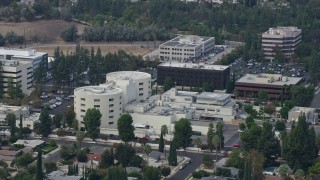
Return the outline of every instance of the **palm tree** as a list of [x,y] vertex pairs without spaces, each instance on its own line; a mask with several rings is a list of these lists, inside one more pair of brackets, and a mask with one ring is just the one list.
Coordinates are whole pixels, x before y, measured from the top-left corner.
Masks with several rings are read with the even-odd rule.
[[198,153],[199,151],[199,149],[202,144],[202,142],[200,138],[196,138],[194,142],[196,145],[198,149]]
[[85,132],[81,131],[77,131],[76,136],[76,138],[79,144],[79,152],[81,149],[81,142],[84,140],[85,136]]
[[281,166],[280,164],[279,170],[279,174],[280,172],[281,179],[285,179],[286,175],[287,177],[288,171],[288,165],[284,164],[282,164]]
[[165,160],[166,158],[166,138],[165,138],[168,133],[168,129],[167,125],[162,125],[161,128],[161,134],[163,135],[164,139],[164,146]]
[[212,143],[215,147],[216,151],[216,162],[218,159],[218,147],[220,143],[220,137],[218,135],[214,135],[213,140],[212,138]]
[[151,153],[152,149],[150,145],[148,144],[146,144],[144,148],[144,151],[147,155],[148,160],[147,158],[148,163],[147,161],[148,165],[149,163],[149,154]]

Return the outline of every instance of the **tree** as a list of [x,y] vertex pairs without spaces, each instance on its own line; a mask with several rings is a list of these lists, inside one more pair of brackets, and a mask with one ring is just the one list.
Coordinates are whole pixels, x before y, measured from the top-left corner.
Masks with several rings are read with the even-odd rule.
[[174,130],[174,140],[177,144],[177,147],[181,147],[186,148],[189,144],[191,142],[192,130],[191,124],[190,121],[184,118],[182,118],[177,122],[175,123]]
[[203,92],[213,92],[214,90],[213,84],[211,83],[207,83],[206,81],[203,85]]
[[171,141],[170,147],[169,151],[168,162],[169,165],[173,165],[173,166],[177,165],[177,155],[175,141]]
[[147,160],[149,164],[149,155],[152,151],[152,149],[150,145],[148,144],[147,143],[144,147],[144,151],[147,155],[148,156],[148,160]]
[[75,41],[78,37],[78,31],[75,25],[70,26],[68,29],[67,29],[64,31],[62,31],[60,36],[63,40],[67,42],[71,42]]
[[218,159],[218,149],[220,142],[221,141],[219,136],[218,135],[214,135],[212,140],[212,144],[213,144],[216,150],[216,162]]
[[285,106],[281,108],[280,111],[280,116],[285,119],[288,119],[288,112],[291,110],[287,107]]
[[226,93],[232,93],[234,89],[234,81],[230,80],[228,80],[226,86]]
[[234,151],[233,149],[229,159],[227,160],[226,165],[228,167],[233,167],[241,169],[245,168],[244,167],[244,160],[241,156],[241,151],[238,149],[234,149]]
[[313,98],[314,92],[314,86],[312,85],[310,85],[306,87],[302,85],[296,85],[292,87],[290,91],[291,93],[291,98],[294,102],[296,106],[308,107],[310,104]]
[[264,91],[260,91],[258,94],[258,100],[261,102],[266,102],[269,98],[268,94],[266,94],[268,93]]
[[85,117],[84,115],[84,120],[85,128],[89,137],[93,139],[93,140],[98,137],[100,133],[101,117],[102,116],[99,110],[100,109],[90,108],[86,111]]
[[53,124],[54,124],[56,128],[60,128],[61,126],[61,121],[63,117],[63,115],[62,114],[58,114],[54,116],[53,119]]
[[168,133],[168,129],[167,125],[162,125],[161,128],[161,134],[163,135],[164,139],[164,147],[165,159],[166,157],[166,146],[165,148],[166,140],[165,142],[166,139],[165,138]]
[[220,143],[219,146],[220,150],[224,147],[224,143],[223,128],[223,124],[220,120],[216,125],[216,134],[219,138]]
[[241,142],[245,150],[248,151],[251,149],[257,149],[258,145],[258,142],[261,135],[262,129],[260,126],[254,125],[249,129],[250,130],[241,133],[240,136]]
[[27,165],[31,163],[32,161],[33,163],[33,158],[31,154],[29,153],[25,153],[21,155],[22,156],[17,157],[15,161],[15,165],[18,167],[27,167]]
[[130,158],[130,163],[129,161],[130,166],[132,166],[142,168],[144,165],[144,159],[138,155],[135,155]]
[[81,131],[77,131],[76,136],[76,140],[78,141],[79,145],[79,152],[81,149],[81,142],[84,140],[85,136],[85,132]]
[[10,98],[14,98],[15,96],[15,88],[13,82],[13,78],[11,77],[8,78],[7,93]]
[[123,114],[118,120],[117,122],[117,126],[119,134],[120,139],[126,143],[133,140],[135,136],[134,133],[135,128],[134,127],[132,124],[133,122],[131,115],[127,114]]
[[160,135],[159,146],[159,150],[158,148],[159,152],[163,152],[164,150],[164,145],[165,147],[164,140],[162,132]]
[[213,148],[213,140],[212,142],[214,135],[213,123],[211,121],[209,124],[207,135],[207,144],[211,152],[212,152]]
[[268,116],[270,116],[276,112],[276,107],[273,103],[269,103],[265,106],[264,107],[264,112],[268,114],[270,115]]
[[253,116],[252,118],[252,116],[248,116],[250,117],[247,117],[245,123],[246,123],[246,127],[249,129],[256,124],[255,123]]
[[283,151],[284,156],[287,161],[288,165],[296,170],[298,169],[307,170],[307,169],[313,162],[313,161],[317,155],[317,150],[316,146],[315,133],[313,128],[309,129],[309,127],[306,121],[306,118],[304,114],[300,114],[298,121],[295,126],[287,136],[284,141],[283,146]]
[[10,133],[11,135],[9,136],[13,137],[15,135],[16,123],[16,118],[15,114],[11,113],[8,113],[5,118],[6,121],[10,128]]
[[262,130],[261,135],[258,141],[258,151],[264,155],[266,162],[265,160],[266,165],[271,165],[273,160],[280,155],[280,143],[278,139],[276,138],[274,134],[272,125],[268,122],[265,122],[264,121]]
[[161,174],[160,169],[159,169],[155,167],[147,166],[149,167],[144,168],[143,173],[143,175],[142,180],[160,180],[161,178]]
[[244,179],[247,180],[262,180],[264,179],[263,172],[263,156],[262,154],[255,150],[251,150],[246,157],[245,160]]
[[75,156],[77,152],[78,148],[77,148],[76,144],[69,144],[65,145],[65,144],[61,146],[60,155],[61,158],[65,160],[69,159]]
[[106,180],[125,180],[129,177],[127,177],[127,173],[125,169],[121,166],[112,166],[107,169],[107,176],[103,179]]
[[172,78],[168,76],[168,77],[165,78],[163,87],[163,91],[165,92],[169,90],[174,87],[175,87],[175,83],[172,79]]
[[127,144],[121,144],[117,146],[116,150],[115,157],[119,162],[120,163],[125,167],[129,164],[130,160],[130,158],[134,156],[135,152],[135,151],[132,147]]
[[211,155],[207,154],[203,154],[202,161],[202,162],[205,166],[210,167],[213,165],[213,160]]
[[198,149],[198,153],[199,151],[200,146],[201,148],[202,142],[200,138],[196,138],[194,142],[196,145]]
[[87,153],[86,150],[80,150],[77,155],[77,161],[80,162],[84,162],[84,163],[88,161]]
[[15,91],[15,95],[13,95],[17,98],[21,98],[20,99],[24,97],[24,95],[22,89],[21,90],[22,86],[20,82],[16,84]]
[[161,167],[161,171],[162,177],[163,175],[166,179],[167,177],[168,176],[169,176],[171,172],[171,171],[170,167],[163,167],[162,169]]
[[303,180],[304,178],[304,171],[302,169],[298,169],[294,174],[295,179],[298,180]]
[[42,180],[44,179],[43,175],[42,164],[42,150],[40,149],[38,150],[37,161],[37,165],[36,176],[36,180]]
[[75,114],[73,106],[69,108],[68,109],[65,113],[65,120],[67,124],[67,126],[71,128],[75,120]]
[[285,123],[281,121],[277,121],[275,125],[275,130],[280,131],[282,131],[286,129],[286,127]]
[[54,171],[57,171],[58,170],[57,166],[55,162],[51,162],[49,163],[45,163],[45,167],[46,171],[44,171],[48,174]]
[[101,167],[106,168],[107,168],[113,165],[114,163],[114,157],[113,150],[112,148],[109,150],[105,150],[101,156]]
[[51,119],[49,115],[49,113],[47,109],[43,109],[45,110],[42,110],[39,117],[39,122],[40,120],[39,126],[38,133],[45,137],[47,137],[51,132]]

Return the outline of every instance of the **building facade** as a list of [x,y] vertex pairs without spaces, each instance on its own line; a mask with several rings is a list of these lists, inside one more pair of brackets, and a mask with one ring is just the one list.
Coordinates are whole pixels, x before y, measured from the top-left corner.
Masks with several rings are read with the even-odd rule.
[[230,66],[212,65],[207,65],[203,63],[197,64],[191,63],[169,62],[165,62],[157,66],[157,85],[163,85],[166,77],[171,77],[177,86],[196,87],[203,87],[203,83],[212,83],[214,89],[221,90],[226,88],[226,84],[229,79],[230,75]]
[[98,86],[87,86],[78,88],[74,90],[74,110],[76,114],[76,118],[79,122],[79,127],[84,129],[84,122],[83,117],[85,116],[86,112],[89,108],[94,108],[99,109],[102,115],[101,120],[101,128],[112,128],[116,127],[117,119],[121,116],[123,104],[122,103],[123,92],[122,89],[115,87],[113,82],[105,84]]
[[38,66],[39,68],[40,63],[44,63],[43,64],[47,70],[48,64],[48,53],[38,52],[34,49],[16,49],[0,48],[0,59],[9,60],[27,61],[31,61],[33,66],[34,71]]
[[299,116],[304,114],[306,116],[306,120],[308,123],[317,124],[318,124],[319,120],[320,110],[315,108],[306,107],[302,107],[294,106],[288,113],[288,121],[293,122],[297,122],[299,120]]
[[111,81],[115,82],[117,86],[118,86],[122,89],[124,94],[125,94],[124,103],[127,103],[133,100],[144,100],[151,96],[151,75],[147,73],[134,71],[119,71],[117,72],[107,73],[106,78],[107,82]]
[[302,30],[297,28],[298,27],[293,27],[289,26],[291,27],[283,27],[271,28],[267,31],[262,34],[262,48],[264,52],[264,58],[271,61],[274,59],[275,55],[275,48],[279,48],[283,54],[286,61],[288,61],[292,59],[295,51],[297,47],[300,43],[301,42],[301,38]]
[[161,61],[165,61],[176,60],[180,61],[185,60],[194,60],[199,58],[207,54],[211,51],[213,50],[215,43],[215,38],[213,37],[206,37],[190,35],[181,35],[164,43],[159,46],[159,57]]
[[32,89],[33,81],[33,67],[32,62],[27,61],[11,60],[1,60],[0,58],[0,63],[2,63],[2,69],[0,72],[3,78],[2,81],[3,85],[3,89],[4,95],[9,95],[7,94],[8,88],[8,83],[11,77],[14,86],[16,87],[18,83],[21,85],[21,89],[24,94],[28,94],[31,93]]
[[237,80],[235,84],[235,91],[237,96],[244,97],[254,98],[258,97],[258,93],[262,91],[265,91],[271,99],[281,100],[281,93],[283,99],[288,99],[289,97],[289,91],[290,85],[298,85],[302,82],[302,78],[297,77],[293,77],[283,76],[279,74],[247,74],[238,80]]

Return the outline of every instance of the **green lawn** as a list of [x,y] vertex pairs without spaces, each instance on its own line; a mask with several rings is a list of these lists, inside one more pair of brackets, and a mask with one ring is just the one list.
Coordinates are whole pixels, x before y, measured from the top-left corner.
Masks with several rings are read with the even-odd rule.
[[43,153],[46,154],[57,148],[59,146],[52,146],[48,144],[47,144],[41,148]]

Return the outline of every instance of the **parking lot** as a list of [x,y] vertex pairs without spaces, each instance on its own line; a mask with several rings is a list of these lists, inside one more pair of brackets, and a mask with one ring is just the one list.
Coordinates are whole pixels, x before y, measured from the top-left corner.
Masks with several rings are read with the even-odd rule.
[[305,70],[303,66],[295,64],[289,64],[283,65],[276,63],[262,63],[252,59],[247,62],[241,59],[243,58],[238,58],[234,63],[230,64],[231,68],[231,76],[232,78],[234,74],[236,80],[246,74],[252,74],[269,73],[280,74],[292,77],[302,77],[306,80],[308,80],[308,75]]

